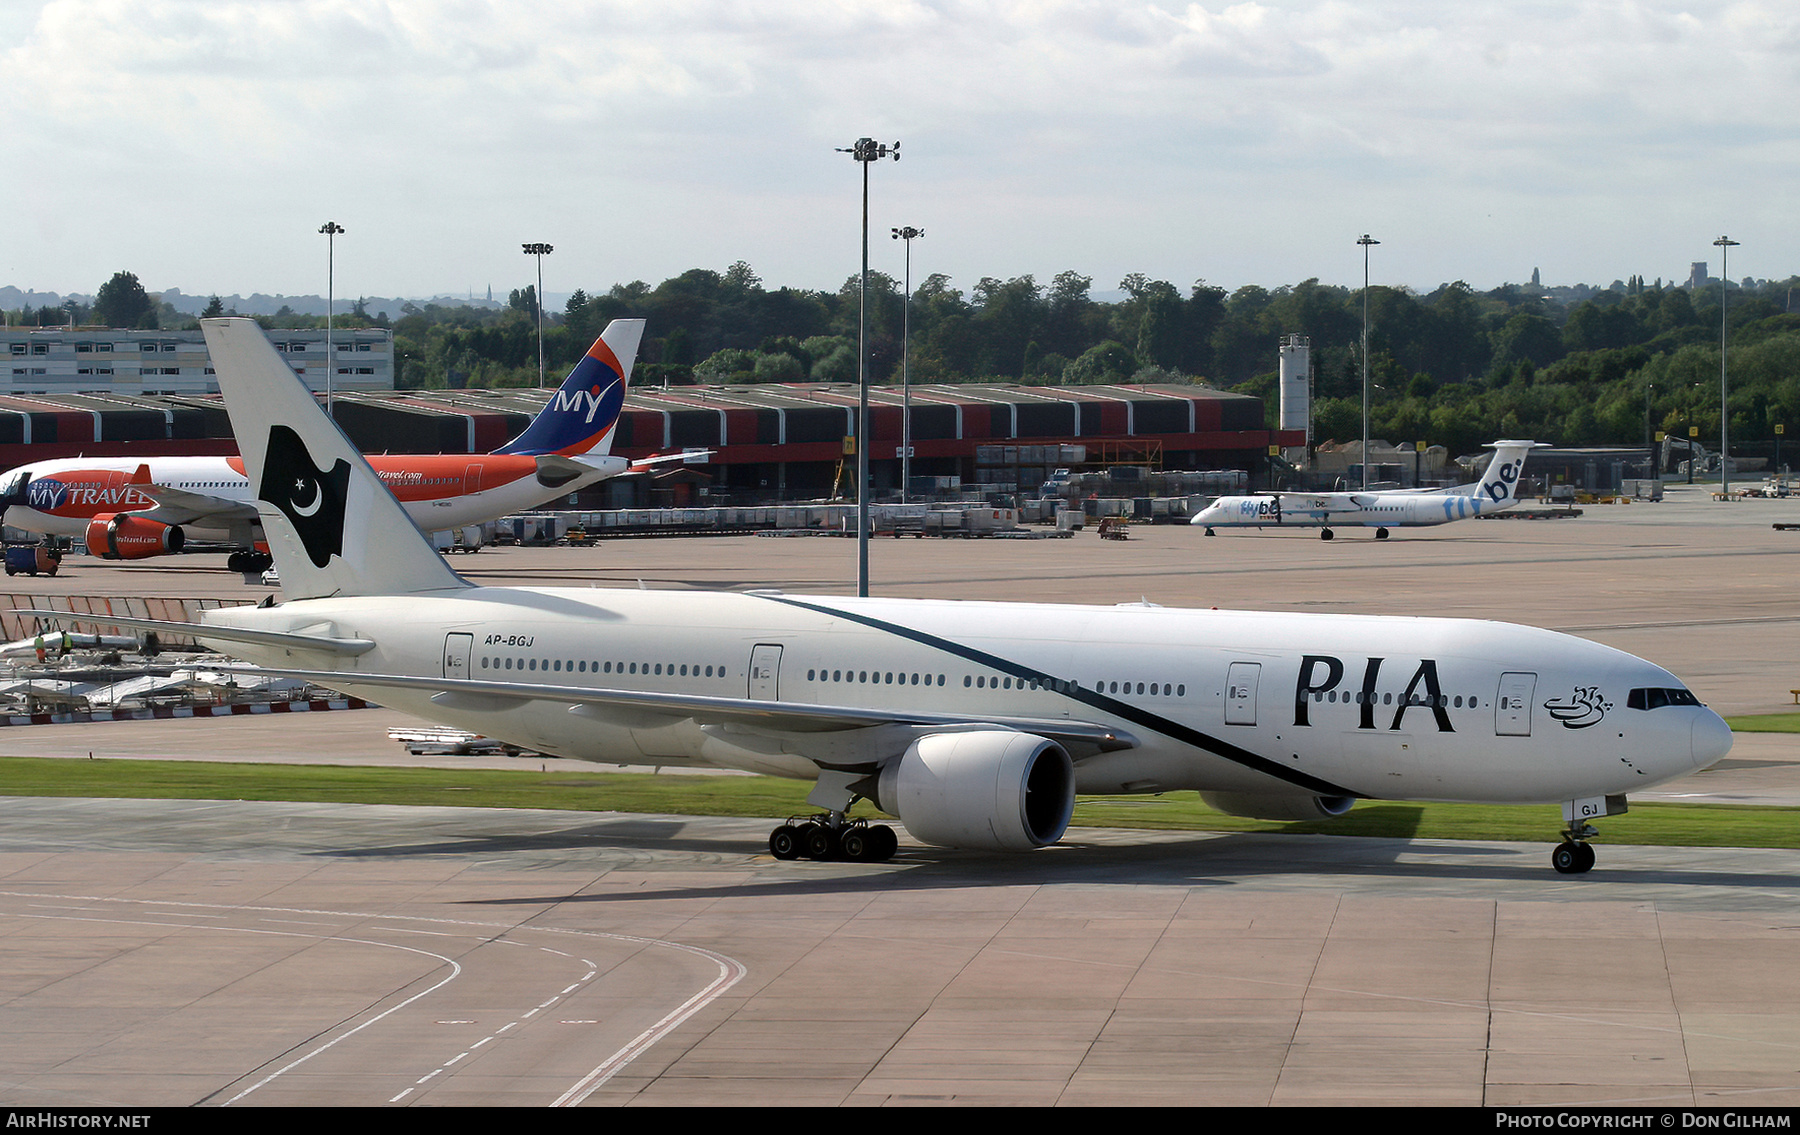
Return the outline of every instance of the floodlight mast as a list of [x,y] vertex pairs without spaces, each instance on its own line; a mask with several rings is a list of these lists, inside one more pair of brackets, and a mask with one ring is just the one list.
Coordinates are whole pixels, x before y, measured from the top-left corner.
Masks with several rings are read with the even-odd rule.
[[536,257],[537,271],[537,287],[535,297],[538,339],[539,389],[543,389],[546,383],[543,320],[544,297],[543,292],[542,261],[544,256],[553,253],[554,249],[552,245],[540,242],[522,243],[523,254]]
[[1729,247],[1739,246],[1739,242],[1722,235],[1712,243],[1721,249],[1721,319],[1720,364],[1721,417],[1720,430],[1720,487],[1721,499],[1729,499],[1728,394],[1727,369],[1727,312],[1729,279],[1728,264]]
[[891,155],[898,162],[900,143],[884,144],[865,137],[856,141],[851,148],[839,148],[837,152],[849,152],[863,168],[862,202],[861,271],[859,290],[859,331],[858,352],[859,404],[855,432],[858,515],[858,564],[857,593],[859,597],[867,597],[869,588],[868,551],[869,519],[868,494],[868,385],[867,362],[868,316],[867,310],[869,207],[869,165]]
[[328,294],[326,372],[326,411],[328,416],[334,418],[333,403],[335,367],[333,332],[334,294],[334,236],[344,234],[347,230],[333,221],[329,221],[317,231],[328,237]]
[[910,330],[910,246],[913,239],[924,237],[924,230],[910,226],[892,228],[893,239],[905,241],[905,267],[903,305],[903,346],[902,359],[903,407],[901,503],[907,504],[910,484],[910,463],[912,455],[912,442],[910,430],[910,388],[909,365]]
[[1369,248],[1382,242],[1365,233],[1356,242],[1365,249],[1365,285],[1363,291],[1363,324],[1361,345],[1363,390],[1361,455],[1361,488],[1367,490],[1369,486],[1370,405],[1369,352]]

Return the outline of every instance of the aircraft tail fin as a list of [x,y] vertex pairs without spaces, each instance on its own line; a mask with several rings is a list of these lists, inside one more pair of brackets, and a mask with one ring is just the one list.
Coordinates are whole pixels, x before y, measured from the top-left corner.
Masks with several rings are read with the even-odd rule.
[[1492,511],[1509,507],[1517,502],[1517,488],[1527,456],[1532,448],[1543,447],[1543,443],[1519,440],[1503,440],[1488,444],[1494,453],[1481,479],[1461,488],[1464,493],[1481,499],[1483,511]]
[[284,593],[290,598],[416,593],[468,586],[433,549],[358,450],[322,411],[313,396],[274,350],[255,320],[238,318],[201,320],[212,362],[251,484],[269,548],[279,569]]
[[498,453],[532,455],[546,454],[603,456],[609,453],[644,327],[642,319],[613,319],[525,431],[499,449]]

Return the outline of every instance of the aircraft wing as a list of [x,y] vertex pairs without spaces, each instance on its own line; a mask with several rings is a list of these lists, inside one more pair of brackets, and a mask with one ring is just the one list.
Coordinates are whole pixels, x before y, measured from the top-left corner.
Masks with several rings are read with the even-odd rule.
[[1064,744],[1073,757],[1139,747],[1138,739],[1110,725],[1077,720],[965,715],[612,689],[385,674],[258,667],[220,668],[245,672],[274,673],[331,687],[370,686],[431,692],[433,702],[450,709],[492,710],[532,702],[566,703],[573,714],[592,716],[636,715],[652,725],[690,720],[699,725],[747,729],[783,737],[787,751],[830,765],[872,764],[894,753],[887,745],[858,754],[857,734],[889,727],[920,731],[975,726],[999,727],[1050,738]]
[[656,465],[674,462],[683,462],[696,457],[710,457],[715,451],[708,449],[655,455],[645,458],[632,460],[631,469],[645,468]]
[[1286,492],[1274,494],[1284,512],[1318,514],[1322,515],[1358,511],[1369,498],[1353,494],[1329,493],[1310,494]]
[[253,504],[151,483],[136,486],[157,501],[156,508],[130,513],[135,516],[171,525],[190,524],[197,520],[204,519],[215,522],[232,520],[251,522],[258,520],[258,512]]

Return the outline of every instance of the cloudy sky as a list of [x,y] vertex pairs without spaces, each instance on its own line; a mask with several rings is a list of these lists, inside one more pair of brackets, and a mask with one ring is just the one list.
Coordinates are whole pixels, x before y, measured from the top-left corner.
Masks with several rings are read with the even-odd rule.
[[1423,0],[1150,3],[1079,0],[575,0],[0,0],[0,79],[7,94],[6,159],[0,177],[0,285],[85,294],[121,268],[185,293],[324,292],[326,219],[348,228],[335,244],[339,296],[504,292],[533,280],[522,241],[553,243],[544,281],[551,295],[747,260],[767,284],[833,289],[857,268],[861,170],[840,148],[863,136],[902,143],[903,160],[871,169],[872,265],[900,275],[893,225],[921,226],[913,274],[945,272],[966,292],[981,276],[1089,274],[1102,292],[1133,271],[1178,284],[1361,283],[1360,232],[1374,234],[1373,280],[1425,290],[1458,278],[1482,289],[1542,272],[1545,283],[1603,283],[1632,274],[1681,279],[1722,232],[1740,241],[1730,274],[1783,278],[1800,270],[1793,206],[1800,176],[1800,6],[1789,0],[1504,0],[1468,6]]

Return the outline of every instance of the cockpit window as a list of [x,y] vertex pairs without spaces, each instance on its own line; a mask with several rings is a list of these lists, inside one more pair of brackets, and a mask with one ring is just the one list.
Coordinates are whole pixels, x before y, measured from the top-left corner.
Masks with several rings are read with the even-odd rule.
[[1691,692],[1683,688],[1635,688],[1628,693],[1627,707],[1631,709],[1648,710],[1677,705],[1698,706],[1702,704]]

